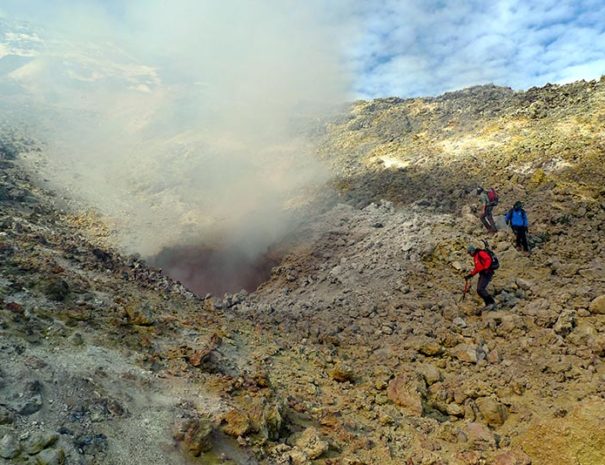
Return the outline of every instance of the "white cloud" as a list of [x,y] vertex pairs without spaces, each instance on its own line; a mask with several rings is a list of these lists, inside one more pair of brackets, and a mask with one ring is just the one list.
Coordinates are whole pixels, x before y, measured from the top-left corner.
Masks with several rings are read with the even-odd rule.
[[488,82],[519,88],[543,85],[549,80],[558,82],[581,78],[593,79],[605,74],[602,47],[605,42],[605,30],[602,19],[605,15],[605,2],[598,0],[538,0],[530,2],[523,0],[497,0],[490,2],[475,0],[379,0],[359,6],[364,28],[362,38],[351,53],[357,77],[356,90],[359,96],[365,98],[393,95],[403,96],[436,95],[444,91]]

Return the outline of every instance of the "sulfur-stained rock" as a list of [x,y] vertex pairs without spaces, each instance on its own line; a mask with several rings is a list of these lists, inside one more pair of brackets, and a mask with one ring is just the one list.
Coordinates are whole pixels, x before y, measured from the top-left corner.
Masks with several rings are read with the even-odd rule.
[[181,444],[185,451],[196,457],[203,452],[212,448],[211,435],[213,428],[211,422],[205,418],[195,416],[193,417],[185,418],[178,421],[175,426],[174,433],[174,438]]
[[129,303],[125,308],[126,313],[129,321],[132,325],[143,326],[149,326],[154,324],[155,322],[151,308],[151,306],[147,303],[143,304],[135,303]]
[[[597,464],[605,463],[605,430],[603,426],[605,419],[605,400],[596,397],[576,404],[574,408],[565,416],[552,418],[537,418],[529,424],[527,430],[513,439],[513,444],[527,453],[532,458],[532,465],[550,465],[554,463],[558,465]],[[553,458],[557,459],[553,463]]]
[[245,413],[235,409],[233,409],[223,416],[223,421],[225,424],[222,429],[228,435],[236,437],[243,436],[249,431],[251,426],[249,417]]
[[429,356],[437,356],[443,353],[443,348],[438,342],[434,341],[427,341],[419,346],[418,351],[423,354]]
[[354,380],[354,376],[353,371],[351,367],[345,364],[341,363],[337,363],[334,368],[330,372],[330,377],[338,382],[351,382]]

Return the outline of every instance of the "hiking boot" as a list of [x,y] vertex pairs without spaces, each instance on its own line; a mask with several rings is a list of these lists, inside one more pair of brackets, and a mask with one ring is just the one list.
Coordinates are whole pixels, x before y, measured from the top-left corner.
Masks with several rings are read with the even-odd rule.
[[496,304],[494,302],[493,304],[489,304],[483,307],[482,310],[483,311],[491,311],[495,309],[496,308]]

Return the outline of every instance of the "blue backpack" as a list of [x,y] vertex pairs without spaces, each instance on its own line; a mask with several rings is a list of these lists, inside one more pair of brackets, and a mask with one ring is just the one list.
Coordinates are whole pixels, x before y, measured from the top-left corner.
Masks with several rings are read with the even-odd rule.
[[520,227],[527,226],[527,217],[526,213],[523,209],[519,209],[519,210],[512,209],[510,213],[510,222],[511,226]]

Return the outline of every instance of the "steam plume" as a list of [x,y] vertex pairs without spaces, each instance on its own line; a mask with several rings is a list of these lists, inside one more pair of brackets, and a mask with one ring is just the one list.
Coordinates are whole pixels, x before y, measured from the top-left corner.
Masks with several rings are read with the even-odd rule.
[[111,1],[65,2],[39,2],[31,9],[39,14],[28,22],[16,22],[20,3],[9,0],[3,7],[5,18],[0,20],[4,34],[0,57],[13,59],[12,66],[0,68],[0,89],[6,96],[0,105],[5,118],[29,122],[45,145],[46,163],[38,168],[54,187],[97,209],[115,221],[119,243],[125,251],[151,256],[168,247],[190,242],[237,243],[249,257],[259,253],[288,230],[288,205],[305,187],[323,179],[325,172],[309,155],[312,147],[293,123],[301,116],[311,118],[346,98],[347,79],[340,65],[339,42],[344,30],[336,21],[345,3],[327,7],[320,1],[269,0],[259,1],[136,0],[124,3]]

